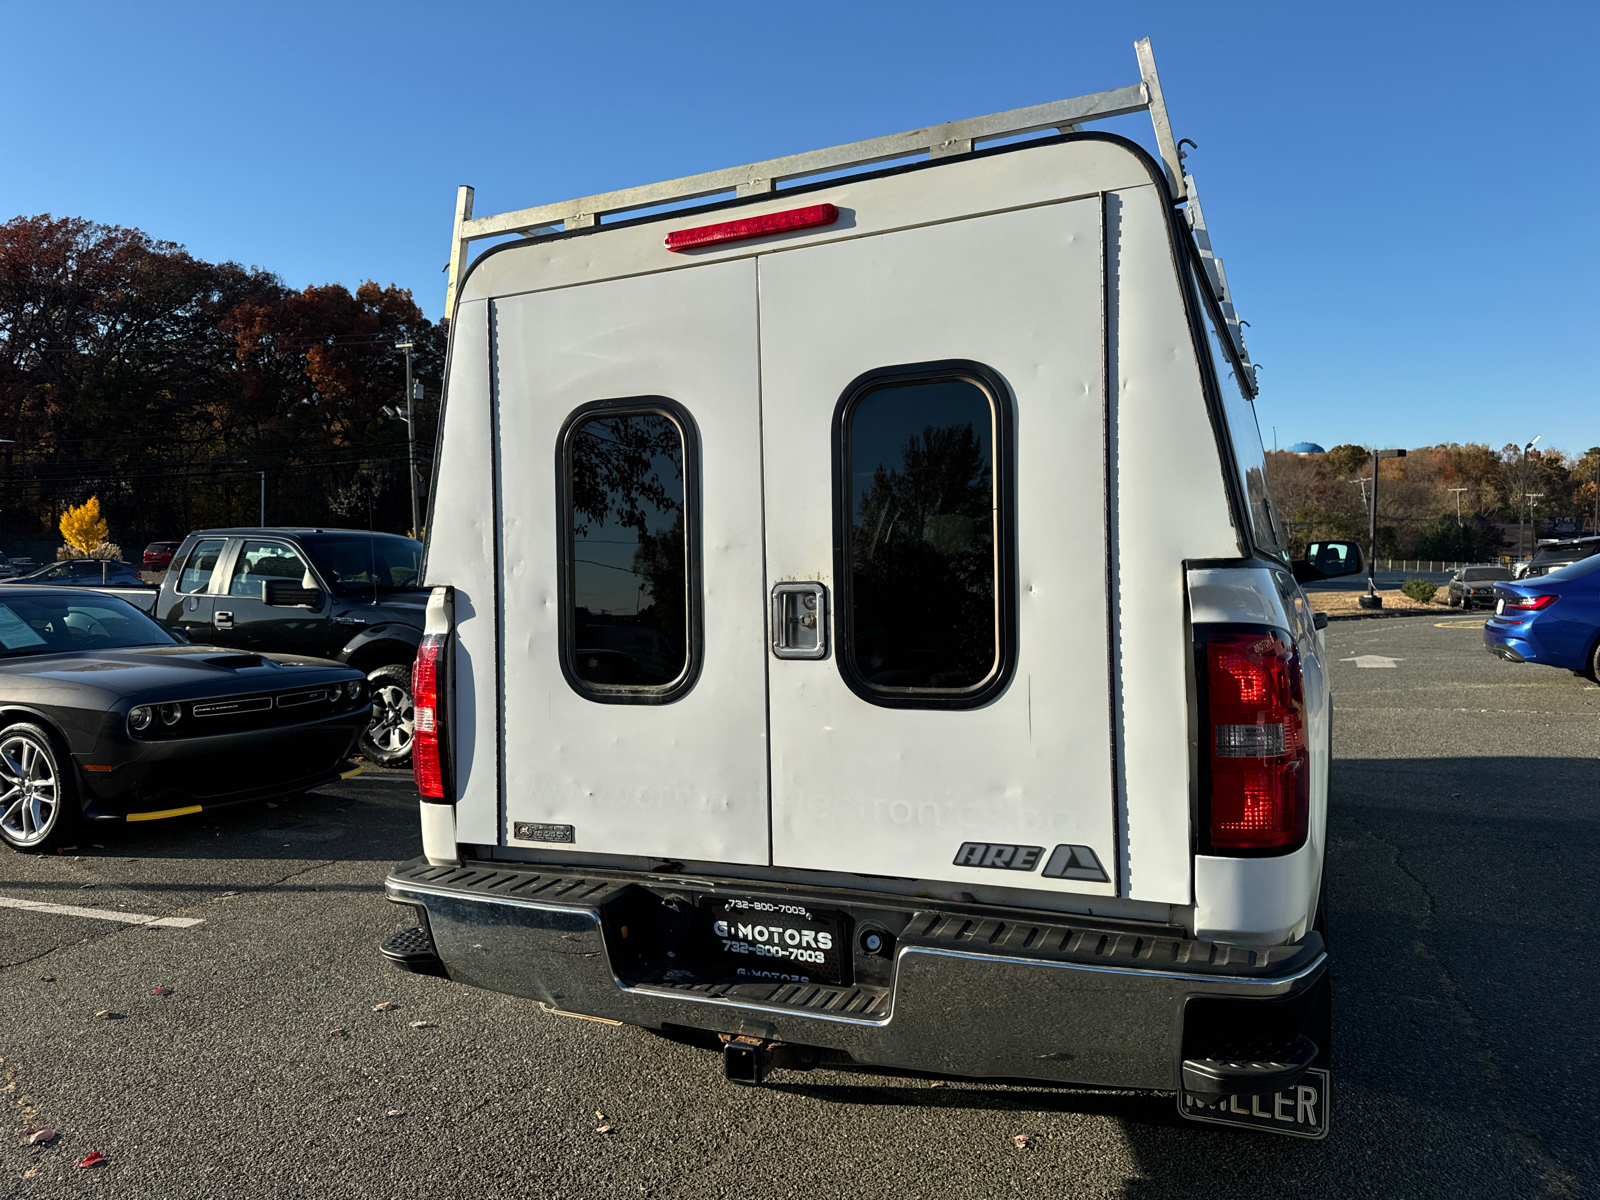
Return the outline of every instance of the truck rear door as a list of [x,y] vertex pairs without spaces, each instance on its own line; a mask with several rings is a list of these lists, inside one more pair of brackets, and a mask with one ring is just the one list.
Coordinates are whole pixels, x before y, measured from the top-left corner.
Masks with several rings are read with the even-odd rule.
[[505,297],[492,304],[492,421],[497,431],[498,554],[501,685],[502,836],[504,844],[666,858],[766,864],[769,860],[761,511],[761,444],[755,262],[748,259]]
[[[1097,196],[799,248],[759,260],[768,561],[774,642],[770,673],[773,858],[781,866],[1101,894],[1115,891],[1117,822],[1108,644],[1105,404],[1100,200]],[[833,633],[833,646],[815,644],[817,627]]]

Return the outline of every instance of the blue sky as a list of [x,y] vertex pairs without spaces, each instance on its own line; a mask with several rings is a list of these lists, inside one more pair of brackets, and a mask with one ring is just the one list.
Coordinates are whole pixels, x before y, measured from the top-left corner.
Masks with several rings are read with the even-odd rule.
[[[1600,6],[1573,4],[877,4],[503,4],[41,5],[7,2],[7,99],[0,120],[0,217],[47,212],[142,228],[204,257],[264,266],[294,285],[373,278],[410,287],[430,316],[439,316],[455,185],[473,183],[482,215],[1136,82],[1133,40],[1152,36],[1176,133],[1200,143],[1191,161],[1262,374],[1261,423],[1266,441],[1372,442],[1527,441],[1579,450],[1600,443],[1596,278],[1594,51]],[[1104,125],[1149,142],[1144,116]]]

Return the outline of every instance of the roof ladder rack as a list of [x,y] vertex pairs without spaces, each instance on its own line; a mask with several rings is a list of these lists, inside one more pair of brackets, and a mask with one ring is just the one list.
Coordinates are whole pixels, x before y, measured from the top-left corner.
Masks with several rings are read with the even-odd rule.
[[1135,44],[1142,80],[1126,87],[726,169],[484,217],[473,217],[474,188],[463,185],[458,190],[445,305],[446,318],[452,316],[473,241],[510,235],[531,237],[597,226],[602,219],[660,205],[730,193],[742,197],[774,193],[781,183],[923,154],[933,159],[971,152],[978,143],[1043,131],[1078,132],[1084,123],[1149,111],[1163,167],[1175,202],[1187,201],[1189,223],[1201,252],[1207,283],[1222,307],[1227,329],[1248,378],[1240,381],[1253,396],[1256,384],[1220,259],[1214,255],[1192,178],[1183,168],[1184,155],[1173,137],[1149,38]]

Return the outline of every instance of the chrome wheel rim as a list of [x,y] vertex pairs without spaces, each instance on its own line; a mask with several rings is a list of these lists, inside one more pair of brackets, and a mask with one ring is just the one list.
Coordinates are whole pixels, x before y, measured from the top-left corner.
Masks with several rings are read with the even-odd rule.
[[373,717],[366,736],[373,746],[387,754],[405,753],[410,750],[414,734],[414,716],[413,701],[408,689],[392,683],[381,683],[374,686],[372,693]]
[[0,741],[0,830],[12,844],[27,846],[38,843],[48,836],[55,823],[59,800],[59,786],[50,757],[33,739],[18,735]]

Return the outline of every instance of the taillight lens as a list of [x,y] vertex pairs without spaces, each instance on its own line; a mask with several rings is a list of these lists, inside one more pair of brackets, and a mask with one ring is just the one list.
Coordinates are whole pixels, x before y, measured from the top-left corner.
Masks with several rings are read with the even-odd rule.
[[1508,595],[1504,600],[1504,610],[1531,611],[1542,611],[1556,602],[1559,597],[1553,594],[1542,594],[1533,596]]
[[1236,627],[1200,631],[1201,667],[1206,719],[1206,774],[1201,793],[1205,849],[1225,855],[1285,853],[1301,846],[1307,833],[1310,774],[1303,682],[1298,657],[1284,634],[1269,630],[1242,630]]
[[427,635],[421,641],[413,667],[412,692],[414,711],[414,735],[412,755],[414,778],[420,795],[425,799],[443,800],[445,796],[439,737],[439,667],[445,641],[443,635]]

